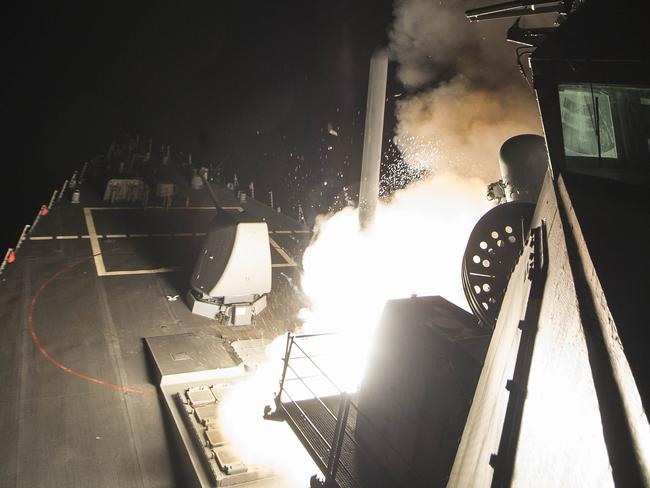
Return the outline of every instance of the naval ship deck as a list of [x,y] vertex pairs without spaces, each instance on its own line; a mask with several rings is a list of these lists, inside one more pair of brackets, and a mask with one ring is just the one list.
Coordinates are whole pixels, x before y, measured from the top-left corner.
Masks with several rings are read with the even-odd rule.
[[36,225],[21,246],[15,262],[9,265],[0,279],[0,431],[5,439],[0,445],[0,487],[83,487],[87,486],[152,487],[185,486],[171,429],[148,361],[143,338],[183,333],[222,338],[227,342],[250,339],[272,339],[295,328],[299,304],[290,280],[296,280],[300,257],[311,236],[308,230],[296,221],[255,200],[239,203],[231,192],[215,187],[222,206],[232,212],[244,211],[265,219],[269,227],[273,268],[273,286],[268,306],[252,326],[222,326],[211,320],[191,314],[184,300],[192,267],[207,225],[216,212],[203,190],[189,190],[189,199],[164,210],[154,197],[148,207],[104,202],[84,183],[79,205],[64,197]]

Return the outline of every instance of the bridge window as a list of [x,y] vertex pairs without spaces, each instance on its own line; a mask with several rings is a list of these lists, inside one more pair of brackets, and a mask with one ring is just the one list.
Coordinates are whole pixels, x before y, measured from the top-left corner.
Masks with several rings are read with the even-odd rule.
[[571,171],[581,172],[639,182],[650,182],[650,89],[636,87],[590,84],[561,84],[559,88],[559,96],[563,137],[567,168]]

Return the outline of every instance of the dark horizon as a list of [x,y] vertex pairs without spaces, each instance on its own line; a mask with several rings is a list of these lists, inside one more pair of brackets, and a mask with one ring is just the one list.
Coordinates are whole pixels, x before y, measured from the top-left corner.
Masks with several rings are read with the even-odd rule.
[[[274,191],[276,203],[292,207],[299,201],[314,213],[326,211],[329,200],[343,187],[358,181],[369,56],[375,47],[386,43],[393,2],[341,1],[315,4],[292,2],[275,5],[259,2],[251,5],[205,3],[191,6],[132,5],[119,9],[113,5],[85,4],[74,5],[16,6],[6,14],[3,30],[5,145],[5,173],[10,190],[4,193],[2,205],[2,252],[15,243],[24,224],[31,223],[37,211],[72,172],[95,155],[105,152],[110,142],[127,133],[153,139],[154,150],[171,143],[173,152],[192,153],[194,163],[224,163],[224,175],[237,171],[241,183],[255,181],[258,200],[266,200],[266,191]],[[337,138],[328,134],[328,123],[339,129]],[[393,124],[389,106],[386,125]],[[321,185],[326,179],[331,183],[326,192]]]

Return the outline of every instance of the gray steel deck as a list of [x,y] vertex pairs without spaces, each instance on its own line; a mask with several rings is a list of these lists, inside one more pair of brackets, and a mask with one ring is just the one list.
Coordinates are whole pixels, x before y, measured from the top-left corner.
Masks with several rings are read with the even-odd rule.
[[[203,208],[134,208],[115,210],[96,200],[84,189],[80,206],[62,202],[43,218],[21,249],[17,259],[0,278],[0,431],[4,435],[0,448],[0,487],[84,487],[88,486],[151,487],[184,486],[170,434],[147,360],[142,337],[192,332],[218,335],[228,340],[272,338],[294,328],[298,304],[286,276],[297,278],[296,265],[311,235],[295,221],[254,200],[241,205],[225,190],[219,194],[224,206],[240,207],[267,220],[273,241],[273,275],[273,288],[268,307],[253,327],[229,328],[191,314],[183,301],[189,274],[205,226],[215,211]],[[98,277],[98,266],[91,249],[94,234],[107,275]],[[205,207],[209,205],[201,192],[194,192],[189,207]],[[84,209],[91,209],[95,229],[89,229]],[[176,272],[147,272],[165,267],[181,267]],[[176,301],[168,301],[167,296],[180,295]]]

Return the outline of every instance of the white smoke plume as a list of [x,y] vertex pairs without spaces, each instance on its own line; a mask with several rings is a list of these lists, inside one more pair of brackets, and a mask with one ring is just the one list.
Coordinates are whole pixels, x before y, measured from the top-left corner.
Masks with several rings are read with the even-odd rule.
[[[309,310],[302,310],[303,330],[310,332],[338,330],[337,346],[318,353],[336,352],[334,363],[321,364],[345,391],[353,391],[362,379],[375,328],[386,300],[414,295],[441,295],[466,309],[461,282],[461,259],[470,231],[490,205],[485,198],[485,184],[497,179],[498,148],[510,136],[527,132],[540,132],[534,98],[516,71],[512,50],[497,40],[504,38],[503,26],[486,41],[486,31],[468,23],[462,14],[469,4],[459,1],[395,0],[395,22],[390,32],[392,53],[399,63],[398,76],[411,95],[398,104],[396,142],[404,160],[417,169],[428,168],[428,177],[396,192],[379,205],[372,228],[363,232],[359,230],[357,209],[349,208],[318,219],[313,240],[303,257],[302,287],[311,302]],[[273,466],[286,477],[284,486],[299,487],[317,470],[286,425],[262,420],[263,405],[270,403],[280,374],[278,361],[267,360],[246,382],[241,382],[221,404],[222,427],[236,449],[246,461]],[[281,357],[284,338],[280,337],[269,348],[269,358]]]
[[389,32],[391,53],[398,63],[398,79],[412,95],[398,102],[395,142],[407,162],[414,167],[427,167],[434,173],[451,171],[461,176],[479,177],[485,184],[498,179],[498,148],[508,137],[523,133],[541,133],[538,114],[534,96],[518,73],[513,46],[505,41],[505,26],[503,22],[491,22],[471,24],[465,19],[464,11],[477,5],[475,1],[449,0],[396,0],[394,6],[395,20]]

